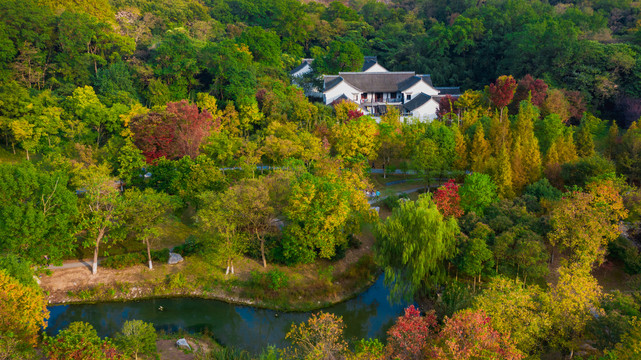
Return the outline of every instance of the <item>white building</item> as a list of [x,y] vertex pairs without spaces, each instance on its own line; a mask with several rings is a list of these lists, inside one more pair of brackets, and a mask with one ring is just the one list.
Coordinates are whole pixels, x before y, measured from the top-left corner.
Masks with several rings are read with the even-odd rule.
[[421,75],[414,72],[391,72],[387,70],[377,62],[376,57],[366,57],[363,68],[361,72],[341,72],[337,75],[324,75],[323,99],[326,105],[336,101],[347,100],[357,103],[366,115],[379,116],[387,111],[387,106],[397,106],[403,116],[411,116],[426,120],[436,118],[440,98],[449,95],[457,99],[461,90],[457,87],[434,87],[430,75]]

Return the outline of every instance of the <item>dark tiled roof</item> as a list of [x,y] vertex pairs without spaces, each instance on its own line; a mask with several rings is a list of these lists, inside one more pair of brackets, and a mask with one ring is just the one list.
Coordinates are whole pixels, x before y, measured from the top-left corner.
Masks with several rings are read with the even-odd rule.
[[420,81],[421,81],[421,78],[418,76],[413,76],[398,84],[399,91],[403,91],[411,87]]
[[432,79],[430,74],[425,74],[421,75],[418,76],[421,76],[426,83],[433,87]]
[[418,108],[426,103],[432,98],[431,96],[424,93],[421,93],[403,105],[403,107],[406,111],[410,112]]
[[377,64],[377,56],[365,56],[363,66],[361,71],[364,72],[371,68],[373,66]]
[[[416,75],[414,72],[388,72],[354,73],[342,72],[338,75],[352,86],[364,92],[396,92],[400,91],[399,84]],[[326,85],[325,90],[329,89]]]
[[459,95],[461,94],[460,89],[459,87],[438,87],[434,89],[438,90],[440,92],[439,95]]
[[288,73],[293,74],[294,74],[302,69],[309,64],[310,64],[310,66],[314,59],[303,59],[300,65],[295,68]]
[[416,75],[412,77],[399,84],[399,91],[403,91],[413,86],[421,80],[427,83],[428,85],[433,87],[433,86],[430,75]]

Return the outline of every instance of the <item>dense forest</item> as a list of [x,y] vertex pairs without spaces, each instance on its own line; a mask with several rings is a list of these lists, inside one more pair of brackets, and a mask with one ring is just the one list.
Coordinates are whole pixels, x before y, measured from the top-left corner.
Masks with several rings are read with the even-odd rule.
[[[80,258],[92,258],[91,276],[98,277],[103,267],[120,269],[146,265],[145,273],[162,272],[170,250],[163,245],[166,237],[180,240],[173,249],[194,266],[144,283],[149,296],[206,294],[240,288],[245,296],[281,304],[366,283],[382,269],[393,300],[415,301],[381,339],[344,339],[341,318],[322,312],[291,328],[288,348],[266,348],[260,359],[641,359],[641,64],[641,4],[627,0],[541,1],[513,0],[410,0],[304,3],[294,0],[100,0],[89,2],[61,0],[5,0],[0,3],[0,319],[0,359],[124,359],[156,356],[156,331],[148,322],[130,321],[112,338],[100,338],[89,323],[74,323],[53,337],[44,333],[48,293],[39,285],[52,275],[49,265]],[[404,117],[392,106],[379,120],[365,115],[349,101],[327,105],[308,99],[288,75],[305,58],[314,58],[314,71],[301,82],[318,85],[318,76],[361,69],[365,56],[375,56],[387,69],[428,74],[441,86],[461,86],[462,96],[442,98],[437,119],[428,123]],[[98,286],[69,292],[70,302],[117,295],[125,290]],[[371,235],[372,249],[340,273],[336,264]],[[387,179],[421,185],[421,194],[403,194],[386,185]],[[225,349],[197,355],[203,358],[250,358],[245,352]],[[301,277],[306,266],[319,266],[314,282]],[[603,274],[621,274],[617,282]],[[384,194],[372,200],[374,189]]]

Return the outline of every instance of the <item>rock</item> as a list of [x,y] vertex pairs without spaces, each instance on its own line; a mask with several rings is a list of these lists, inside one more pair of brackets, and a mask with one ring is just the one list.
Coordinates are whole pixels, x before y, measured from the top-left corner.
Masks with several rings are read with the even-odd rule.
[[191,350],[191,346],[190,346],[185,338],[180,338],[182,339],[177,340],[176,345],[179,349],[184,350]]
[[180,254],[176,253],[170,253],[169,256],[168,264],[176,264],[183,261],[184,260],[182,256]]

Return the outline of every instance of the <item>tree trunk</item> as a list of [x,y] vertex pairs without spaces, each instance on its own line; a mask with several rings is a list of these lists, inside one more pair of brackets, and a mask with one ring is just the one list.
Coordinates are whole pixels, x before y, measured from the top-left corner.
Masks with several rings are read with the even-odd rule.
[[230,271],[231,265],[231,258],[228,258],[227,262],[227,266],[225,275],[228,275]]
[[97,274],[98,258],[99,246],[105,232],[104,228],[99,231],[98,237],[97,235],[95,246],[92,268],[92,275],[93,275]]
[[149,268],[151,270],[153,270],[152,257],[151,259],[150,248],[150,244],[148,239],[145,240],[147,247],[147,252],[148,256]]
[[264,239],[260,236],[259,235],[257,230],[256,233],[256,234],[260,242],[260,247],[263,264],[263,267],[266,268],[266,262],[264,244]]
[[235,274],[234,270],[233,259],[234,258],[230,259],[231,273],[231,274]]
[[28,149],[24,149],[26,150],[26,157],[28,161],[30,160],[29,151]]

